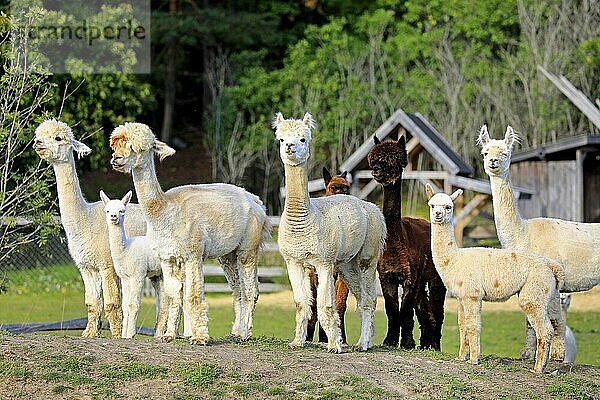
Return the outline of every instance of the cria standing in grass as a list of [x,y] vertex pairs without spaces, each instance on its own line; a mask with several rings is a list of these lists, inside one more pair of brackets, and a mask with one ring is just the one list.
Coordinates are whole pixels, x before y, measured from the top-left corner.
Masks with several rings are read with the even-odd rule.
[[432,187],[427,183],[426,190],[430,209],[432,254],[435,265],[447,289],[456,296],[458,303],[458,318],[460,345],[458,359],[465,360],[469,352],[469,363],[477,364],[480,352],[481,312],[482,301],[505,301],[514,294],[519,294],[519,304],[536,333],[538,339],[533,372],[541,373],[546,366],[554,331],[548,315],[550,301],[557,298],[556,294],[564,281],[564,270],[561,264],[548,258],[534,254],[505,249],[485,248],[458,248],[455,238],[453,216],[454,200],[463,193],[460,189],[449,195],[442,193],[434,194]]
[[157,316],[155,328],[155,337],[162,337],[166,324],[166,313],[162,306],[161,295],[163,284],[160,261],[153,244],[148,236],[141,236],[127,237],[124,226],[125,222],[126,210],[132,195],[131,190],[120,200],[112,200],[101,190],[100,195],[106,214],[106,224],[108,228],[109,243],[115,270],[120,279],[123,297],[122,301],[123,319],[122,338],[133,338],[135,333],[137,317],[140,306],[145,277],[149,277],[156,292],[156,306]]

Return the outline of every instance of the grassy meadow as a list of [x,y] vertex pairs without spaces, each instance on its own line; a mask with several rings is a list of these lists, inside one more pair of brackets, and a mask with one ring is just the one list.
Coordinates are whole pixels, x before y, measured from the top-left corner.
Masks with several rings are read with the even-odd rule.
[[[0,323],[41,322],[51,322],[81,317],[86,315],[83,299],[83,289],[77,269],[71,265],[43,269],[44,273],[20,272],[1,275],[0,281],[5,289],[0,295]],[[484,303],[482,321],[481,354],[517,358],[524,340],[524,318],[513,298],[506,303]],[[578,346],[577,363],[600,366],[600,289],[583,294],[574,294],[571,310],[568,317],[568,324],[574,332]],[[294,329],[294,307],[291,290],[278,293],[260,295],[257,306],[253,331],[255,336],[264,336],[287,340],[291,340]],[[208,293],[207,297],[210,307],[209,330],[212,338],[224,337],[229,331],[233,317],[230,294]],[[455,299],[448,299],[446,303],[446,313],[443,329],[442,352],[455,355],[458,350],[458,333]],[[355,311],[355,302],[351,299],[346,318],[347,333],[351,344],[358,340],[360,318]],[[154,298],[144,297],[138,319],[138,325],[152,327],[155,319]],[[387,330],[383,301],[380,297],[376,313],[376,344],[381,344]],[[415,336],[420,335],[415,325]],[[80,332],[68,332],[76,336]],[[137,336],[142,341],[144,336]]]

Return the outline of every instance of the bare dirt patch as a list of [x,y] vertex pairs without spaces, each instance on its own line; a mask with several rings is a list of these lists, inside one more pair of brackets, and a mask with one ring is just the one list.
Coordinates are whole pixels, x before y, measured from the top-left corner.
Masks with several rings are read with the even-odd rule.
[[267,338],[256,338],[244,343],[235,343],[225,339],[213,341],[206,347],[193,346],[184,342],[164,343],[143,340],[89,339],[48,335],[0,336],[0,399],[46,398],[51,399],[67,398],[190,399],[203,398],[226,399],[254,398],[293,399],[324,398],[373,399],[405,398],[524,399],[571,398],[600,399],[600,367],[576,366],[570,370],[552,362],[547,370],[557,372],[538,375],[529,372],[532,362],[485,356],[479,365],[475,366],[455,361],[449,355],[419,351],[406,352],[394,349],[378,348],[366,353],[348,350],[342,354],[329,354],[315,344],[299,350],[289,350],[284,342]]

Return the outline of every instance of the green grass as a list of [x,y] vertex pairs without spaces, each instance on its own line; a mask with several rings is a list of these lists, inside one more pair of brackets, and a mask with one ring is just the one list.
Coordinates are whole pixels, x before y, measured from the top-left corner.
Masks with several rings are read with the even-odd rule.
[[[58,266],[55,275],[47,274],[28,283],[23,277],[17,276],[20,290],[11,290],[0,295],[0,323],[39,322],[49,322],[81,317],[86,315],[82,289],[77,283],[79,276],[75,267]],[[523,314],[516,311],[483,312],[482,319],[481,352],[483,356],[490,355],[518,358],[524,341],[525,327]],[[294,304],[290,293],[289,299],[282,300],[280,304],[265,303],[259,299],[255,316],[253,333],[255,337],[263,337],[266,342],[273,337],[277,345],[281,345],[281,340],[288,341],[292,339],[294,328]],[[571,311],[568,318],[568,324],[574,332],[578,345],[577,363],[582,364],[600,365],[600,342],[598,338],[600,323],[600,311],[583,312]],[[210,293],[206,295],[210,305],[209,316],[209,329],[212,338],[222,338],[228,334],[233,320],[233,309],[229,300],[231,295]],[[458,339],[457,316],[452,312],[447,312],[444,320],[441,357],[448,355],[455,355],[458,351]],[[155,321],[154,299],[144,297],[138,318],[138,325],[152,327]],[[353,309],[349,309],[346,315],[346,323],[349,343],[354,343],[359,339],[360,319]],[[376,331],[375,344],[381,344],[387,330],[387,320],[383,309],[378,309],[375,316]],[[0,365],[0,375],[10,370],[10,366]],[[260,346],[263,341],[253,342],[248,345]],[[58,290],[33,290],[58,287]],[[415,324],[415,337],[419,335],[417,324]],[[66,334],[79,335],[81,332],[73,331]],[[57,282],[63,282],[57,287]]]

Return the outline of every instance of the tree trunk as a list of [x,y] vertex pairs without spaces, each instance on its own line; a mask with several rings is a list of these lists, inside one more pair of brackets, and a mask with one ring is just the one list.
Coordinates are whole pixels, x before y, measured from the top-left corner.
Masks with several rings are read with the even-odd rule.
[[[165,83],[165,93],[163,113],[163,121],[160,138],[164,143],[169,143],[172,134],[174,107],[176,92],[176,62],[175,58],[176,54],[176,42],[175,38],[171,38],[167,45],[167,60]],[[177,11],[177,0],[170,0],[169,5],[169,13],[174,18]]]

